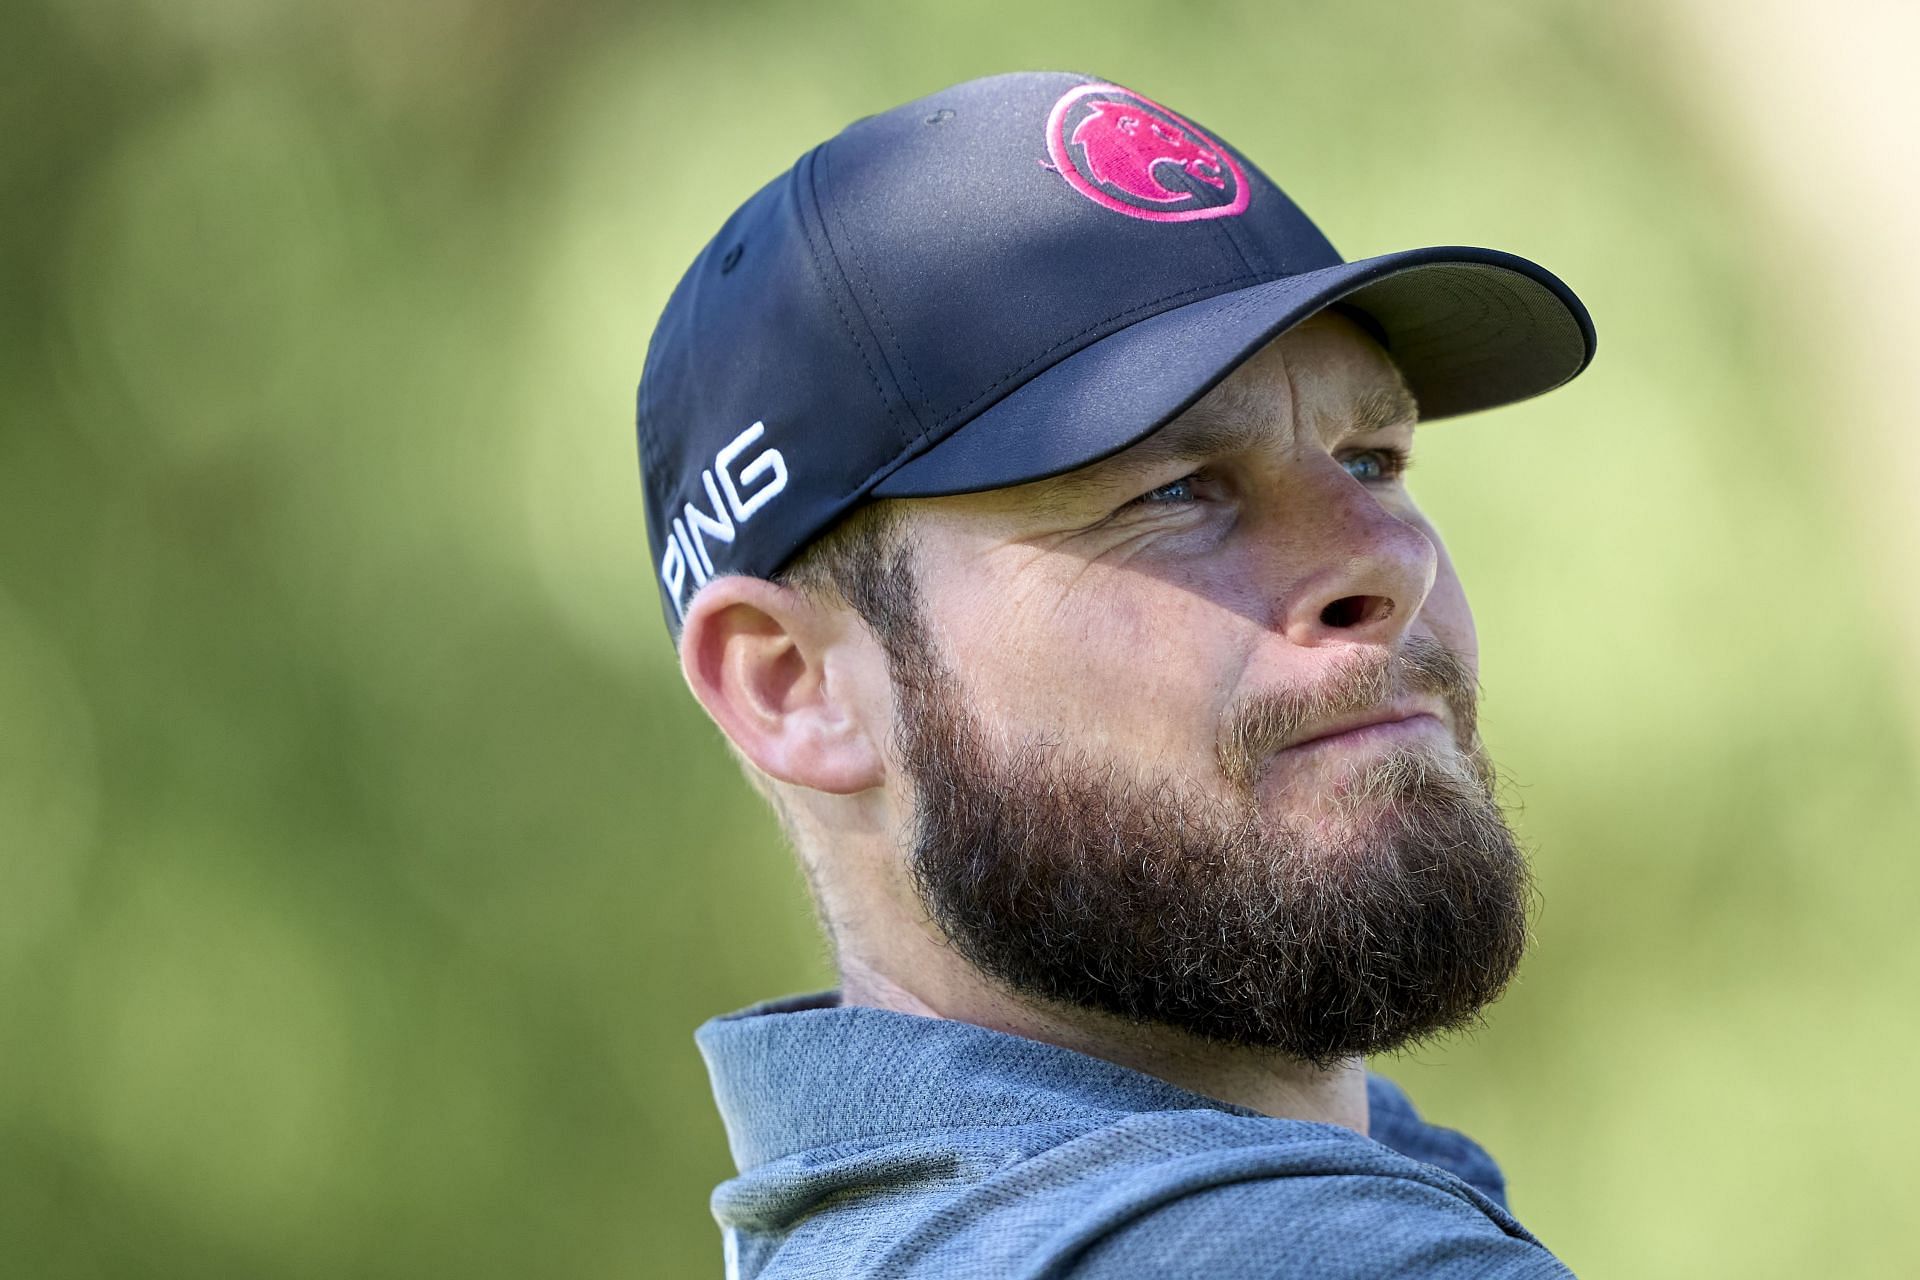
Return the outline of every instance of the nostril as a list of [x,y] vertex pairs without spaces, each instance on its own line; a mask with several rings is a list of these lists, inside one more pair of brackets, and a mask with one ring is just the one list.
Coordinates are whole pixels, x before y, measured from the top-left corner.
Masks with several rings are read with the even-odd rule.
[[1393,600],[1383,596],[1354,595],[1335,600],[1322,610],[1321,620],[1327,626],[1345,629],[1361,627],[1390,617],[1394,608]]

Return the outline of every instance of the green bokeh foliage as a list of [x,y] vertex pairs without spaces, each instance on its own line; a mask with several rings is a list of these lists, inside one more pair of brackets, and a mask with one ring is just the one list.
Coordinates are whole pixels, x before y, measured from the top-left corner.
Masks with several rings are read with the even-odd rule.
[[845,121],[968,76],[1025,66],[1093,69],[1162,98],[1233,139],[1297,196],[1351,257],[1422,243],[1487,243],[1540,257],[1588,297],[1603,332],[1600,361],[1575,387],[1426,437],[1412,484],[1448,538],[1482,627],[1485,726],[1538,859],[1544,909],[1526,976],[1478,1035],[1387,1064],[1436,1118],[1474,1132],[1507,1162],[1521,1216],[1583,1272],[1645,1276],[1912,1274],[1920,1247],[1893,1234],[1920,1119],[1898,1102],[1913,1049],[1914,745],[1883,693],[1892,675],[1869,556],[1848,541],[1844,502],[1888,500],[1822,412],[1821,334],[1796,327],[1791,249],[1689,116],[1685,67],[1663,52],[1650,5],[1151,4],[653,8],[444,0],[401,6],[21,0],[4,47],[0,387],[0,1258],[22,1277],[677,1276],[719,1273],[706,1194],[731,1168],[689,1033],[711,1014],[831,981],[797,872],[677,679],[650,584],[628,419],[647,332],[677,274],[738,200]]

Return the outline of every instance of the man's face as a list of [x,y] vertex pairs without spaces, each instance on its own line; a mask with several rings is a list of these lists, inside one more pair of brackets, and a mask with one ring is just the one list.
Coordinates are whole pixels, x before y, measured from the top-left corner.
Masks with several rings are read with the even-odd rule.
[[1506,984],[1525,944],[1525,862],[1500,816],[1473,721],[1474,635],[1466,600],[1434,530],[1418,512],[1398,473],[1414,437],[1413,409],[1387,357],[1348,320],[1324,314],[1270,345],[1177,422],[1113,458],[1056,480],[917,504],[911,560],[899,569],[915,593],[912,625],[890,645],[901,764],[912,785],[917,838],[909,872],[932,921],[974,965],[1022,995],[1320,1061],[1392,1047],[1467,1021]]

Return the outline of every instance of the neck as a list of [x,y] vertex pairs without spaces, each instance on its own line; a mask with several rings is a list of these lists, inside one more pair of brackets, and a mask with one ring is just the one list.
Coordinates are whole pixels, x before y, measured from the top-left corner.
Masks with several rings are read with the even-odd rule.
[[1363,1059],[1352,1058],[1325,1069],[1270,1051],[1230,1047],[1163,1027],[1139,1026],[1113,1016],[1017,997],[964,961],[926,920],[924,908],[897,870],[901,858],[892,838],[907,817],[887,806],[885,796],[845,800],[824,820],[807,808],[789,815],[805,820],[793,829],[838,959],[842,1003],[965,1022],[1051,1044],[1126,1066],[1201,1095],[1276,1117],[1334,1124],[1366,1135],[1369,1121]]
[[1046,1006],[1011,995],[967,967],[955,973],[955,958],[912,972],[938,975],[907,985],[843,952],[840,960],[842,1003],[967,1022],[1098,1057],[1158,1078],[1195,1093],[1277,1117],[1339,1125],[1365,1135],[1369,1130],[1364,1061],[1354,1057],[1324,1069],[1270,1051],[1225,1046],[1165,1028],[1137,1026],[1106,1014]]

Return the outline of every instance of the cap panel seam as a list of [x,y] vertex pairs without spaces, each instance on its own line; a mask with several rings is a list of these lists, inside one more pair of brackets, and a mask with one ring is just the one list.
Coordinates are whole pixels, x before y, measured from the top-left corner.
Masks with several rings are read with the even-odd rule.
[[1231,219],[1222,218],[1212,220],[1234,256],[1250,274],[1257,274],[1259,270],[1243,249],[1240,239],[1228,225]]
[[[798,210],[801,231],[807,242],[810,260],[818,283],[832,305],[874,388],[882,410],[898,432],[901,427],[894,405],[887,394],[885,386],[839,297],[835,283],[822,264],[822,255],[809,222],[806,208],[803,203]],[[803,184],[815,217],[820,217],[817,193],[813,190],[812,173],[823,144],[806,157],[808,178]],[[829,244],[827,255],[838,266]],[[821,233],[825,237],[825,226],[822,220]]]
[[1212,220],[1250,272],[1284,274],[1268,258],[1257,236],[1247,232],[1242,219],[1256,212],[1253,207],[1255,199],[1261,196],[1260,184],[1254,180],[1255,175],[1264,176],[1249,158],[1216,136],[1213,141],[1236,162],[1247,184],[1247,203],[1240,216]]
[[[1234,225],[1238,220],[1234,218],[1222,218],[1212,220],[1226,240],[1230,249],[1250,274],[1265,274],[1269,268],[1265,266],[1265,255],[1259,252],[1256,245],[1253,256],[1249,255],[1249,245],[1243,242],[1240,228]],[[1251,211],[1254,189],[1249,179],[1248,207]],[[1261,258],[1260,262],[1255,262],[1254,257]]]
[[[927,430],[916,406],[927,402],[926,394],[905,354],[904,348],[872,282],[858,248],[858,242],[855,238],[847,240],[847,256],[852,262],[873,314],[879,319],[886,338],[883,354],[890,368],[904,374],[914,393],[914,399],[907,403],[907,411],[919,429],[915,438],[923,439]],[[840,256],[831,225],[828,221],[826,206],[822,203],[820,209],[824,237],[837,262]],[[830,147],[820,156],[821,180],[831,187],[832,154]]]

